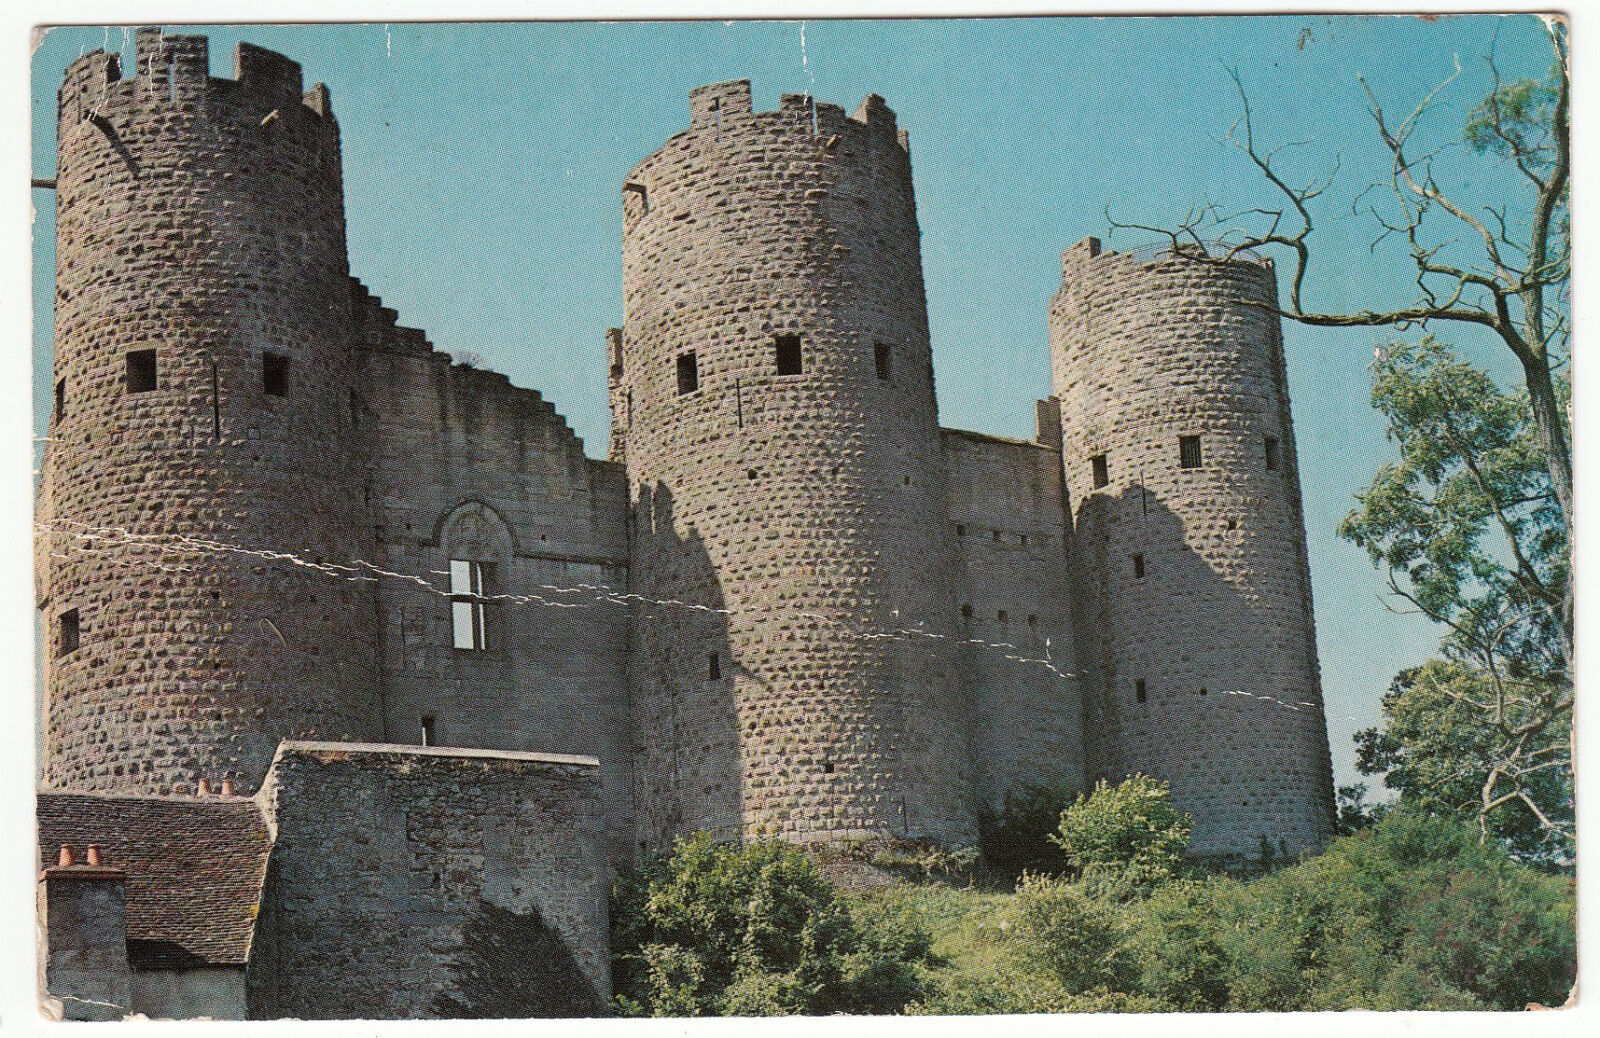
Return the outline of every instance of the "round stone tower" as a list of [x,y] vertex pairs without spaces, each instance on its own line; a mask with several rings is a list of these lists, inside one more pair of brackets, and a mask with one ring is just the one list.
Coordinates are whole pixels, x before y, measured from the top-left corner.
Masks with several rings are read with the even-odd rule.
[[623,188],[625,326],[612,351],[612,401],[634,501],[631,584],[641,599],[633,649],[641,842],[652,843],[688,830],[812,842],[854,837],[922,837],[971,843],[974,825],[968,718],[951,645],[958,621],[953,562],[907,141],[880,97],[870,95],[852,116],[802,95],[785,95],[778,111],[754,113],[747,80],[698,88],[691,95],[691,126],[634,169]]
[[1152,259],[1100,251],[1099,242],[1088,238],[1063,255],[1064,282],[1049,306],[1053,383],[1062,413],[1064,463],[1078,557],[1080,649],[1092,772],[1108,778],[1139,771],[1170,782],[1174,800],[1196,818],[1194,853],[1257,859],[1266,840],[1274,855],[1320,844],[1330,833],[1333,802],[1296,456],[1271,262],[1215,262],[1170,254]]
[[326,567],[374,557],[359,460],[351,449],[349,396],[355,383],[338,130],[323,86],[302,96],[301,67],[280,55],[240,43],[234,81],[209,78],[206,39],[139,31],[134,70],[124,76],[115,55],[93,52],[70,65],[59,97],[55,333],[56,406],[41,488],[39,601],[46,641],[46,786],[165,794],[232,777],[242,793],[255,790],[282,738],[374,739],[381,735],[374,661],[375,600],[371,582]]

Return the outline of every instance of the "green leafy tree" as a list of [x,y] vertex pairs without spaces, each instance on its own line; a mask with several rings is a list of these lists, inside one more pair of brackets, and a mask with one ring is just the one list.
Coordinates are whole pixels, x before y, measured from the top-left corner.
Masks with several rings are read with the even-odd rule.
[[1383,466],[1339,528],[1339,534],[1367,551],[1398,599],[1446,628],[1442,660],[1401,673],[1383,700],[1385,727],[1358,734],[1363,773],[1386,774],[1385,783],[1419,806],[1478,814],[1481,835],[1511,839],[1519,853],[1559,858],[1571,851],[1572,827],[1570,723],[1573,699],[1562,625],[1569,565],[1565,529],[1525,394],[1509,394],[1430,336],[1417,343],[1393,343],[1376,364],[1373,399],[1399,449],[1399,461]]
[[930,938],[912,919],[853,914],[809,857],[786,843],[761,842],[742,847],[717,842],[704,834],[676,841],[670,855],[648,862],[638,874],[618,879],[613,898],[613,970],[619,1011],[625,1015],[669,1016],[823,1014],[836,1012],[895,1013],[921,991],[919,968],[929,956]]
[[[1503,840],[1517,856],[1537,860],[1568,860],[1572,854],[1573,802],[1572,773],[1567,764],[1570,745],[1570,708],[1555,712],[1523,697],[1507,697],[1497,724],[1494,686],[1483,674],[1449,662],[1436,660],[1400,673],[1383,697],[1384,726],[1357,732],[1358,768],[1366,775],[1383,775],[1385,786],[1400,792],[1402,801],[1432,812],[1462,812],[1479,817],[1490,836]],[[1507,800],[1507,789],[1515,789],[1517,797]]]
[[1168,785],[1143,775],[1135,775],[1114,786],[1101,779],[1091,793],[1081,795],[1062,814],[1053,841],[1061,850],[1067,864],[1087,877],[1123,880],[1135,889],[1147,889],[1177,876],[1184,868],[1184,856],[1193,827],[1193,819],[1170,803]]

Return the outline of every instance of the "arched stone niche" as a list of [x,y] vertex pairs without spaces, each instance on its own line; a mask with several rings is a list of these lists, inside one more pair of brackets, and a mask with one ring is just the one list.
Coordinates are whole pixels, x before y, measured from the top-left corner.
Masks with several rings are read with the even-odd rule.
[[516,553],[515,539],[508,524],[500,514],[483,501],[469,500],[458,505],[447,514],[440,523],[438,542],[451,559],[498,563],[509,561]]

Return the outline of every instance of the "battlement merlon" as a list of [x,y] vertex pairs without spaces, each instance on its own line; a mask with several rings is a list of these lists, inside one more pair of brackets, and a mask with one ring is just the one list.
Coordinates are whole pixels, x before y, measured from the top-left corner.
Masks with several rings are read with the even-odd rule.
[[717,124],[721,117],[729,115],[748,115],[752,113],[752,100],[750,79],[742,79],[700,86],[690,91],[691,128]]
[[101,110],[109,101],[135,98],[162,99],[179,106],[199,102],[214,85],[226,84],[253,97],[259,104],[270,109],[301,104],[326,120],[332,120],[330,92],[320,82],[304,93],[301,66],[284,55],[241,41],[234,50],[234,80],[214,79],[209,74],[209,40],[203,35],[168,35],[156,27],[140,27],[135,34],[132,77],[124,77],[119,55],[96,49],[68,65],[59,96],[61,117],[77,122]]
[[[816,121],[818,132],[834,133],[843,130],[846,120],[889,133],[905,150],[909,150],[908,135],[898,128],[895,114],[881,95],[870,93],[847,118],[841,106],[817,101],[808,93],[785,93],[780,96],[779,112],[801,112]],[[750,79],[741,79],[700,86],[690,91],[691,130],[709,127],[720,127],[724,118],[754,115]]]
[[1275,269],[1273,257],[1245,249],[1231,250],[1226,243],[1200,244],[1181,243],[1176,247],[1151,247],[1124,252],[1103,249],[1100,239],[1087,235],[1062,253],[1063,280],[1069,282],[1086,267],[1097,261],[1110,261],[1114,259],[1144,264],[1163,263],[1178,260],[1202,261],[1242,271],[1264,271],[1266,277],[1271,278]]
[[1086,236],[1065,250],[1062,255],[1062,269],[1064,278],[1070,278],[1073,272],[1082,265],[1096,258],[1101,254],[1102,246],[1100,239],[1093,236]]

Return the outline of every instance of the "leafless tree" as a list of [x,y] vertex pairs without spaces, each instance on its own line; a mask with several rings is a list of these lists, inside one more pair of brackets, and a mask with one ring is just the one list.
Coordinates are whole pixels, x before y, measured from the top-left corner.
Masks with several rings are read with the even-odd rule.
[[[1174,251],[1219,265],[1250,253],[1287,257],[1287,299],[1275,308],[1282,317],[1310,326],[1426,329],[1446,322],[1483,326],[1505,344],[1520,366],[1570,546],[1573,542],[1572,478],[1567,419],[1556,389],[1556,376],[1567,362],[1570,327],[1567,307],[1571,260],[1567,210],[1570,174],[1568,49],[1565,24],[1553,19],[1545,23],[1553,58],[1550,80],[1503,82],[1492,58],[1493,88],[1465,125],[1471,147],[1515,165],[1525,193],[1501,206],[1470,207],[1452,198],[1435,176],[1435,164],[1444,169],[1445,148],[1418,151],[1417,130],[1461,73],[1460,67],[1398,123],[1387,113],[1365,78],[1361,79],[1375,129],[1391,160],[1388,171],[1356,199],[1353,209],[1375,221],[1373,247],[1401,241],[1417,274],[1402,305],[1342,312],[1322,312],[1305,304],[1304,287],[1314,259],[1313,238],[1321,200],[1339,171],[1303,182],[1284,171],[1281,157],[1294,143],[1268,149],[1258,143],[1249,98],[1237,71],[1230,71],[1243,111],[1225,137],[1250,160],[1281,202],[1232,212],[1211,203],[1191,210],[1176,226],[1161,227],[1108,219],[1114,228],[1137,229],[1166,237]],[[1570,660],[1573,633],[1570,579],[1560,596],[1564,647]]]

